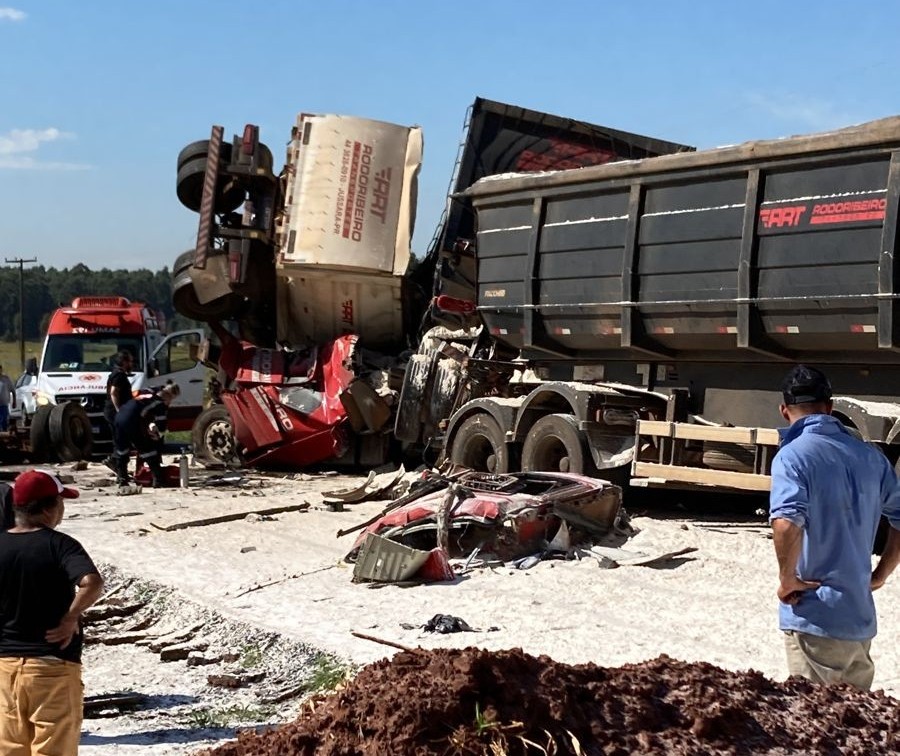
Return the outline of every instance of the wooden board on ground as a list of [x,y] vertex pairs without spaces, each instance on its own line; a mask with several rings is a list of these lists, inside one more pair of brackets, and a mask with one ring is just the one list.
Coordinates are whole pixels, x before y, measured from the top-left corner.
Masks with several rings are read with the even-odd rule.
[[195,527],[211,525],[243,519],[249,515],[268,516],[290,512],[307,511],[310,505],[307,501],[296,504],[276,507],[248,507],[244,502],[239,509],[228,512],[222,512],[206,517],[187,519],[184,512],[179,516],[166,519],[158,518],[150,523],[154,528],[165,531],[171,531]]

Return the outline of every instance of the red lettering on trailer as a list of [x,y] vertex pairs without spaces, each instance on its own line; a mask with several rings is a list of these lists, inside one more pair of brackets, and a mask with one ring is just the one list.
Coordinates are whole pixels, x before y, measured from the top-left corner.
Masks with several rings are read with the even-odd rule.
[[373,202],[370,208],[371,213],[381,220],[382,225],[386,222],[386,215],[390,193],[391,181],[391,168],[387,167],[375,174],[375,181],[373,189]]
[[807,209],[807,205],[793,205],[795,206],[761,208],[759,214],[760,222],[764,228],[768,229],[772,228],[793,227],[798,226],[803,216]]
[[342,238],[350,238],[353,219],[353,209],[356,201],[357,185],[362,146],[360,142],[354,142],[353,146],[350,167],[347,182],[347,192],[342,231]]
[[362,236],[371,168],[372,150],[371,145],[364,145],[360,159],[357,193],[353,210],[353,227],[351,235],[352,240],[358,242],[362,241]]
[[887,202],[885,198],[867,200],[824,203],[815,204],[809,224],[818,225],[835,223],[884,220]]

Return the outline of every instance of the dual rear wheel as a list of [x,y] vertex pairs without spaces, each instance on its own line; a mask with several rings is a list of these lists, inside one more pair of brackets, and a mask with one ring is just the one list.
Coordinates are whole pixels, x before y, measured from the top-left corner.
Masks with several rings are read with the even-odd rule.
[[93,434],[90,419],[82,406],[75,402],[63,402],[57,405],[41,405],[31,420],[30,435],[30,459],[34,462],[69,462],[90,459],[93,445]]
[[[596,471],[587,443],[573,416],[565,414],[551,414],[540,418],[529,431],[521,450],[521,471],[539,471],[590,474]],[[482,412],[466,418],[459,427],[454,437],[450,451],[450,458],[453,463],[476,471],[498,474],[508,473],[516,469],[511,448],[499,423],[489,414]]]

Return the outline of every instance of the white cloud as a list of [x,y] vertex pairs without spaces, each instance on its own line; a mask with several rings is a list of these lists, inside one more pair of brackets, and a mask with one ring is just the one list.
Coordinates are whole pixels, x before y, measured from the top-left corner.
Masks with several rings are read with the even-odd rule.
[[771,116],[784,122],[815,130],[827,130],[845,126],[854,123],[856,119],[847,113],[837,109],[833,103],[794,95],[776,96],[752,93],[746,96],[750,105],[767,113]]
[[31,152],[37,150],[42,142],[51,142],[72,137],[73,136],[54,127],[40,130],[28,129],[14,129],[4,134],[0,134],[0,155],[9,155],[24,152]]
[[43,143],[55,142],[60,140],[71,139],[75,136],[54,127],[40,130],[30,129],[14,129],[8,132],[0,134],[0,169],[29,170],[81,170],[90,169],[89,165],[74,163],[41,161],[31,154],[37,152]]
[[17,9],[9,7],[0,7],[0,21],[21,21],[28,17],[26,13]]
[[31,170],[54,171],[73,171],[90,170],[92,166],[85,164],[58,162],[46,162],[38,161],[29,156],[16,156],[6,157],[0,156],[0,170]]

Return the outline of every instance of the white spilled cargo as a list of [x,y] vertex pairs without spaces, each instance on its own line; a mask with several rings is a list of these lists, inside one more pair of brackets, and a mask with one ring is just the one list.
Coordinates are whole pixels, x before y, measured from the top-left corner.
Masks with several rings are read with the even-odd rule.
[[289,149],[284,205],[279,231],[280,244],[276,260],[278,313],[277,341],[290,344],[320,343],[347,333],[357,333],[368,347],[379,348],[398,343],[403,333],[402,280],[409,264],[415,212],[417,175],[421,164],[423,143],[421,129],[352,117],[302,114],[298,117]]

